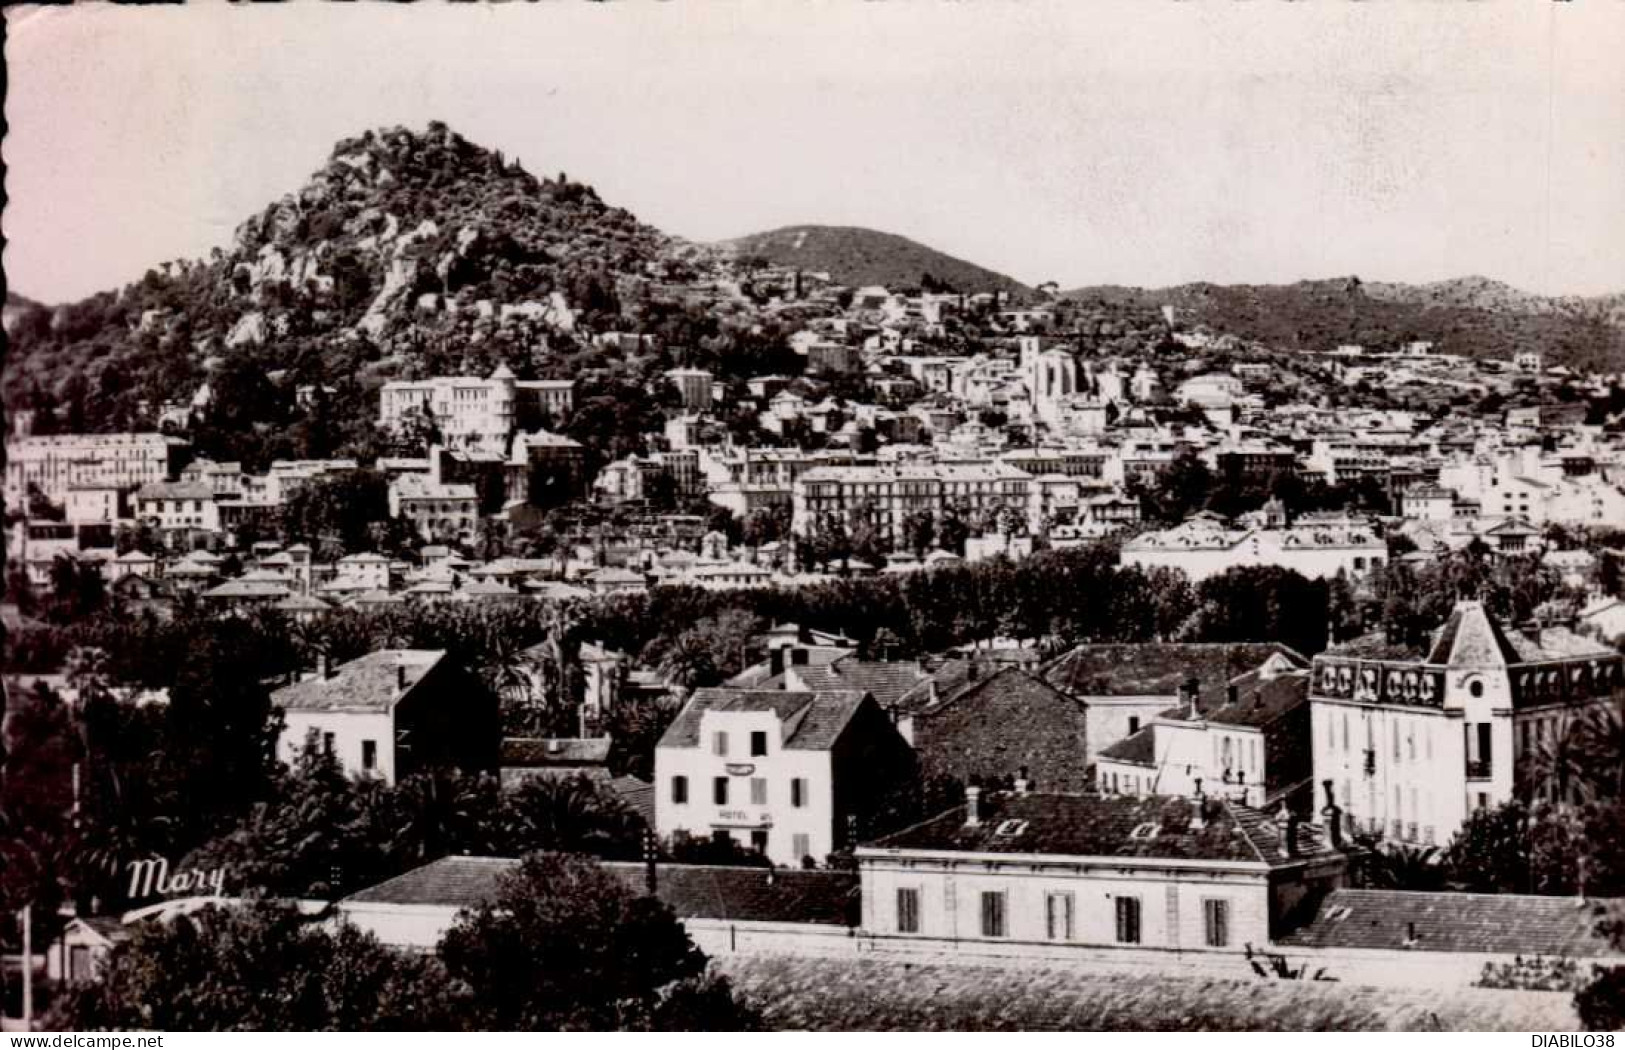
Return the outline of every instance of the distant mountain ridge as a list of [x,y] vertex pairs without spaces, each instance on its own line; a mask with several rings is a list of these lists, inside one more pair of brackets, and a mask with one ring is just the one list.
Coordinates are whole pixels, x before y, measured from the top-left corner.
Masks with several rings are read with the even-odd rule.
[[1625,371],[1625,293],[1595,297],[1544,297],[1478,276],[1420,285],[1361,281],[1357,276],[1273,285],[1220,285],[1202,282],[1159,289],[1098,285],[1064,292],[1065,299],[1150,310],[1171,304],[1184,322],[1202,324],[1249,339],[1294,349],[1325,350],[1347,343],[1382,348],[1413,341],[1433,341],[1439,350],[1474,357],[1507,359],[1526,349],[1542,351],[1548,363],[1601,372]]
[[836,283],[854,287],[873,285],[912,287],[934,282],[968,293],[996,290],[1026,296],[1033,290],[1014,279],[895,234],[859,227],[811,225],[796,225],[734,238],[718,244],[744,258],[755,256],[779,266],[829,273]]

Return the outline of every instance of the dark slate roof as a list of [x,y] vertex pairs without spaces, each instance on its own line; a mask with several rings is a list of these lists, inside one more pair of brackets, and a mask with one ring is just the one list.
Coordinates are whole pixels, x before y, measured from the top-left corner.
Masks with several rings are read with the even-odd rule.
[[1151,767],[1155,766],[1154,743],[1154,734],[1151,726],[1147,725],[1126,737],[1101,750],[1099,754],[1100,758],[1114,761]]
[[1309,662],[1289,647],[1276,643],[1128,643],[1080,645],[1059,657],[1044,669],[1043,678],[1077,697],[1108,696],[1175,696],[1184,680],[1194,676],[1204,687],[1230,679],[1257,667],[1279,652],[1301,667]]
[[1075,705],[1081,710],[1087,706],[1084,702],[1068,694],[1041,678],[1017,667],[1008,666],[989,674],[984,670],[978,678],[961,680],[958,686],[945,691],[939,688],[936,703],[930,702],[930,693],[912,693],[904,708],[918,718],[928,719],[955,705],[963,703],[974,703],[977,698],[1000,693],[1007,694],[1012,693],[1025,694],[1036,701],[1046,694]]
[[[673,909],[679,919],[693,918],[764,922],[786,922],[846,926],[855,916],[859,879],[853,874],[839,871],[665,864],[659,865],[656,896]],[[496,897],[499,879],[520,864],[515,858],[445,857],[352,895],[344,903],[374,903],[462,908],[477,906]],[[606,862],[603,866],[637,892],[644,892],[646,872],[642,863]]]
[[[1306,671],[1281,672],[1266,678],[1259,668],[1226,682],[1217,684],[1199,694],[1199,708],[1206,721],[1220,724],[1257,727],[1270,724],[1307,701],[1311,679]],[[1237,699],[1234,705],[1228,704],[1228,689],[1231,685],[1237,688]]]
[[[1569,897],[1357,889],[1338,889],[1325,896],[1309,921],[1279,940],[1281,944],[1304,947],[1390,949],[1501,954],[1591,956],[1617,954],[1594,930],[1606,911],[1622,902],[1598,902]],[[1415,942],[1409,942],[1414,923]]]
[[[1005,793],[982,797],[980,824],[966,827],[966,806],[959,806],[928,821],[864,845],[868,849],[1091,857],[1131,857],[1151,859],[1186,859],[1283,865],[1296,862],[1284,848],[1284,829],[1270,816],[1228,800],[1207,799],[1207,817],[1200,827],[1191,826],[1197,802],[1184,798]],[[1318,829],[1306,824],[1298,827],[1299,854],[1306,856],[1329,852]]]
[[1522,658],[1517,648],[1498,622],[1488,614],[1481,602],[1463,602],[1458,603],[1436,638],[1427,659],[1427,663],[1463,666],[1501,665],[1520,663]]
[[653,784],[630,776],[613,777],[602,785],[608,791],[620,799],[630,810],[639,815],[650,828],[655,827],[655,801]]
[[905,694],[928,676],[918,663],[911,661],[865,661],[853,656],[846,656],[824,666],[803,666],[792,669],[810,687],[821,690],[856,690],[869,693],[884,707],[890,708]]
[[607,763],[611,744],[610,738],[535,738],[511,737],[503,740],[501,748],[501,766],[506,767],[534,767],[588,765],[599,765]]
[[[282,710],[389,711],[401,699],[446,656],[445,651],[391,649],[377,651],[340,666],[327,678],[315,677],[291,684],[272,693],[272,705]],[[400,668],[405,668],[405,687],[401,687]]]
[[782,723],[782,744],[786,749],[823,750],[832,746],[868,694],[852,690],[809,692],[766,689],[747,690],[724,688],[697,689],[662,738],[659,747],[698,747],[702,713],[708,710],[735,712],[773,712]]

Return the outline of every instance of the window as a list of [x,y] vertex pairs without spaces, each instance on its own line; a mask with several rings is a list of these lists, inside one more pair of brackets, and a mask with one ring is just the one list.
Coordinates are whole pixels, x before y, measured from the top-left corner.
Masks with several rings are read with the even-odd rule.
[[767,733],[762,731],[753,731],[750,735],[750,756],[755,757],[767,755]]
[[1132,735],[1137,732],[1140,726],[1140,720],[1138,716],[1129,716],[1128,721],[1128,734]]
[[1226,947],[1229,942],[1229,901],[1222,899],[1205,899],[1203,904],[1206,944],[1210,947]]
[[1059,941],[1072,941],[1074,934],[1074,898],[1072,893],[1048,893],[1046,897],[1046,928],[1048,939]]
[[688,804],[688,780],[686,776],[679,775],[672,778],[671,785],[671,801],[675,804]]
[[897,930],[901,933],[918,933],[920,929],[919,920],[919,890],[915,888],[897,888]]
[[763,806],[767,805],[767,781],[763,778],[752,778],[750,782],[750,799],[752,805]]
[[805,778],[792,778],[791,783],[791,804],[793,808],[804,808],[807,803],[807,783]]
[[713,754],[720,757],[726,757],[728,752],[728,744],[727,733],[718,731],[713,733]]
[[377,769],[377,742],[372,740],[363,740],[361,747],[361,758],[363,771],[371,771]]
[[729,782],[727,777],[715,777],[713,783],[713,794],[714,804],[721,806],[728,804],[728,794]]
[[792,835],[792,853],[798,863],[807,858],[811,855],[810,837],[805,833]]
[[323,755],[332,756],[335,750],[335,734],[331,732],[324,732],[322,737]]
[[1138,944],[1141,940],[1141,917],[1140,900],[1136,897],[1119,896],[1115,899],[1116,919],[1116,942],[1124,944]]
[[983,937],[998,938],[1007,936],[1006,915],[1006,894],[1001,891],[984,891],[981,895],[981,929]]
[[759,853],[766,853],[768,846],[768,831],[764,829],[755,829],[750,832],[752,849]]

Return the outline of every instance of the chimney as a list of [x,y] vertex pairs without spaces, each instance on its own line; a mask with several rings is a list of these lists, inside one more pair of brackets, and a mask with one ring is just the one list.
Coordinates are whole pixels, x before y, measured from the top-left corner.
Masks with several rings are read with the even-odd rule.
[[1028,777],[1028,768],[1025,766],[1021,766],[1014,784],[1015,793],[1019,796],[1024,796],[1028,794],[1031,786],[1031,783]]
[[1333,782],[1330,778],[1322,781],[1326,797],[1326,804],[1321,813],[1332,849],[1342,849],[1342,812],[1335,802]]
[[401,691],[405,691],[407,684],[407,669],[404,663],[396,664],[396,679],[397,689]]
[[1187,710],[1187,718],[1191,720],[1199,719],[1199,680],[1194,677],[1185,680],[1181,688],[1183,704]]
[[770,650],[770,673],[775,676],[782,675],[784,671],[784,646],[776,646]]
[[643,837],[643,857],[645,864],[645,886],[647,895],[656,897],[658,886],[658,870],[657,863],[658,845],[654,832],[650,830],[646,830]]
[[937,704],[939,699],[937,683],[934,677],[928,681],[928,695],[929,705],[933,706]]
[[977,827],[981,824],[980,801],[981,790],[979,786],[973,785],[966,788],[966,827]]
[[321,679],[327,679],[332,676],[332,672],[329,655],[324,652],[317,654],[316,663],[316,669],[317,677]]
[[1298,831],[1300,824],[1300,818],[1297,812],[1289,809],[1287,813],[1284,832],[1286,853],[1289,858],[1297,858],[1300,854],[1297,838]]

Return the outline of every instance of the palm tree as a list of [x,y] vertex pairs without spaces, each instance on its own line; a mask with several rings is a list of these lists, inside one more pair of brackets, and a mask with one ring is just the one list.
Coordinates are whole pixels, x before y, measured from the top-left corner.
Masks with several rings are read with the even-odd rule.
[[1583,755],[1584,778],[1592,795],[1617,799],[1625,798],[1625,690],[1616,690],[1608,702],[1591,706],[1579,723],[1580,747]]
[[1589,793],[1590,783],[1586,747],[1586,734],[1581,720],[1565,716],[1556,727],[1552,737],[1539,741],[1528,762],[1521,767],[1520,790],[1525,798],[1549,797],[1559,805],[1565,805],[1575,801],[1577,795]]

